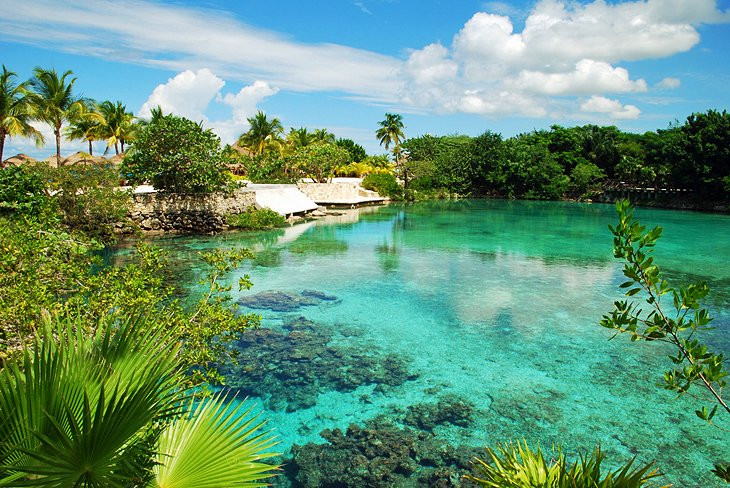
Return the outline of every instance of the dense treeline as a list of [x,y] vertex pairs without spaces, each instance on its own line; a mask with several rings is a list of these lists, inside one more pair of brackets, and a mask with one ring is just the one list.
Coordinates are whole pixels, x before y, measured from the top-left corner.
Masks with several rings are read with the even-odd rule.
[[410,189],[417,191],[445,190],[465,195],[490,195],[510,198],[551,199],[587,196],[608,184],[632,187],[686,188],[704,199],[726,199],[730,194],[730,113],[710,110],[705,113],[696,113],[689,116],[683,124],[674,124],[667,129],[641,134],[626,133],[613,126],[605,127],[590,125],[569,128],[554,125],[548,130],[540,130],[505,139],[498,134],[488,131],[477,137],[458,135],[440,137],[427,135],[409,139],[402,143],[403,159],[401,166],[402,177]]

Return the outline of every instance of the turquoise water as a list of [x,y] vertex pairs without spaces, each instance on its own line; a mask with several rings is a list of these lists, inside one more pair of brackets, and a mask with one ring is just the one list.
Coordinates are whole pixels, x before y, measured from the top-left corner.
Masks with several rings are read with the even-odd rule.
[[[486,446],[519,438],[548,447],[560,443],[569,454],[600,444],[612,461],[654,461],[674,486],[720,486],[709,472],[714,461],[730,459],[729,433],[702,423],[693,412],[702,402],[691,397],[681,398],[656,386],[670,363],[663,345],[632,343],[598,326],[598,320],[620,296],[621,264],[612,258],[611,237],[606,225],[615,221],[615,209],[612,205],[532,202],[462,201],[362,209],[269,232],[161,239],[156,243],[169,250],[182,284],[193,288],[199,273],[195,252],[218,247],[247,246],[257,253],[256,261],[245,264],[232,279],[249,273],[255,288],[234,296],[243,299],[243,309],[262,314],[265,333],[242,345],[243,365],[230,373],[230,383],[259,404],[280,439],[279,449],[287,453],[293,444],[323,443],[322,429],[346,428],[383,414],[401,422],[409,407],[455,396],[474,406],[469,422],[442,423],[428,427],[437,438],[453,445]],[[639,208],[636,214],[645,225],[663,225],[664,233],[655,253],[657,262],[672,282],[708,281],[712,291],[707,303],[716,319],[708,340],[715,349],[730,354],[730,216]],[[730,429],[726,417],[719,426]],[[260,292],[286,292],[267,296]]]

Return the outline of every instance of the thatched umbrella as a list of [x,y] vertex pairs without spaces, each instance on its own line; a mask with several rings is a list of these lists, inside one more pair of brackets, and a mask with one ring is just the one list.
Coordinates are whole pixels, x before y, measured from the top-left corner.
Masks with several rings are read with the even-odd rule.
[[[59,162],[56,155],[53,155],[44,160],[39,161],[42,162],[53,168],[58,168],[60,165],[58,164]],[[61,161],[61,166],[63,162],[63,160],[62,159]]]
[[21,153],[11,157],[5,160],[0,166],[5,167],[12,165],[14,166],[18,166],[32,164],[37,162],[37,160],[31,157]]
[[63,166],[76,165],[80,164],[82,165],[95,164],[106,163],[106,159],[101,157],[95,156],[91,156],[87,153],[79,151],[69,156],[63,160]]
[[121,163],[124,158],[124,154],[118,154],[114,156],[108,159],[108,160],[112,165],[117,166]]

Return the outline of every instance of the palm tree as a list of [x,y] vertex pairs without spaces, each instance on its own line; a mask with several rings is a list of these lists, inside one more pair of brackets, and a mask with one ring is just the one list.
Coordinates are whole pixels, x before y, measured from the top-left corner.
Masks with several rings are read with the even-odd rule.
[[116,486],[137,486],[149,488],[165,486],[198,487],[263,486],[258,480],[268,477],[272,467],[259,461],[273,455],[265,452],[273,443],[270,435],[260,432],[261,424],[238,407],[232,408],[219,396],[194,404],[186,400],[187,392],[179,389],[184,380],[178,353],[179,345],[173,329],[157,326],[137,316],[121,321],[106,317],[89,331],[89,324],[80,319],[47,318],[32,347],[26,348],[21,359],[0,370],[0,486],[73,486],[90,488]]
[[249,150],[253,156],[261,154],[267,145],[279,141],[279,136],[284,131],[279,119],[275,118],[268,120],[266,115],[263,111],[258,111],[255,116],[247,119],[250,126],[249,130],[238,138],[238,145]]
[[314,142],[319,143],[326,143],[333,144],[336,142],[336,138],[334,134],[329,132],[326,128],[321,129],[316,129],[313,134]]
[[50,125],[54,132],[56,143],[56,157],[59,164],[61,160],[60,152],[61,138],[61,130],[64,123],[69,121],[78,113],[82,111],[87,104],[85,100],[74,96],[72,88],[77,78],[66,79],[73,74],[70,70],[64,72],[60,78],[55,69],[47,70],[36,66],[33,71],[34,77],[29,81],[33,91],[28,95],[33,106],[35,117],[40,120]]
[[287,136],[287,141],[293,148],[306,147],[314,142],[314,137],[312,133],[308,132],[308,128],[302,127],[296,129],[292,127],[289,132]]
[[98,111],[96,105],[94,105],[76,113],[70,120],[70,125],[64,131],[65,137],[70,140],[80,140],[88,142],[89,151],[89,155],[93,157],[93,142],[104,138],[102,134],[102,127],[103,117]]
[[6,137],[22,136],[34,138],[38,146],[44,143],[44,138],[40,132],[30,125],[32,118],[32,107],[27,96],[27,82],[16,84],[14,80],[16,73],[9,71],[3,64],[0,76],[0,167],[2,166],[4,145]]
[[135,116],[126,110],[126,106],[122,102],[118,101],[114,103],[110,101],[105,101],[99,105],[99,112],[103,118],[103,122],[101,128],[101,134],[107,141],[107,150],[113,145],[115,149],[115,154],[120,154],[120,144],[121,146],[121,153],[124,154],[124,146],[125,142],[133,138],[135,130],[133,121]]
[[404,126],[401,114],[396,114],[386,113],[383,121],[379,122],[379,127],[376,132],[376,136],[381,144],[379,145],[384,145],[387,151],[392,143],[394,145],[393,152],[395,157],[396,165],[400,167],[404,182],[405,187],[408,183],[408,176],[404,168],[401,164],[400,151],[400,143],[405,137],[403,132]]
[[402,120],[402,116],[399,114],[386,113],[383,121],[379,122],[379,126],[380,126],[376,132],[376,136],[381,144],[385,146],[386,152],[392,143],[394,145],[394,149],[399,147],[401,140],[405,138],[403,131],[404,127]]

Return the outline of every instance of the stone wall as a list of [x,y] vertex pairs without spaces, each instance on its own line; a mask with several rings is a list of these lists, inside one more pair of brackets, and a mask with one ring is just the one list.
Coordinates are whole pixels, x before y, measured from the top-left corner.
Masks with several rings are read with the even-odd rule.
[[377,192],[364,189],[359,185],[355,183],[306,183],[302,182],[297,184],[298,188],[311,199],[317,202],[330,202],[350,200],[369,199],[376,199],[381,197]]
[[133,194],[130,215],[131,219],[138,224],[143,231],[163,232],[198,233],[216,232],[226,229],[225,214],[240,213],[255,205],[255,192],[245,189],[238,189],[234,194],[214,194],[210,195],[147,193]]

